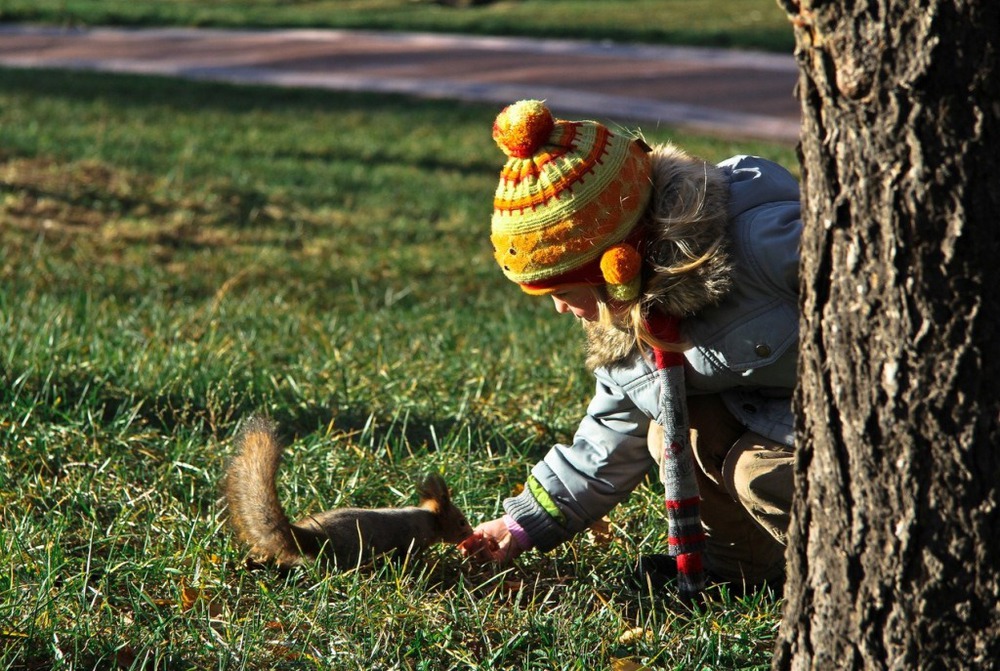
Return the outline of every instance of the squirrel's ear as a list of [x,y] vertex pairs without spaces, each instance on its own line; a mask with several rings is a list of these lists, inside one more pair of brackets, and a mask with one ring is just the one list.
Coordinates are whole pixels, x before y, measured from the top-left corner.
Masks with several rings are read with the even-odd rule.
[[447,505],[450,499],[449,492],[446,484],[440,474],[432,473],[427,476],[417,489],[421,505],[428,501],[432,501],[441,505]]

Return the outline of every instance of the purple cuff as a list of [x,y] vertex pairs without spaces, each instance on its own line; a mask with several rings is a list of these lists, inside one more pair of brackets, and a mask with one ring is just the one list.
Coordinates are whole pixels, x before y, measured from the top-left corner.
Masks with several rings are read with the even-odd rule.
[[519,546],[521,550],[526,551],[534,547],[534,543],[529,535],[513,517],[508,514],[504,514],[503,520],[509,532]]

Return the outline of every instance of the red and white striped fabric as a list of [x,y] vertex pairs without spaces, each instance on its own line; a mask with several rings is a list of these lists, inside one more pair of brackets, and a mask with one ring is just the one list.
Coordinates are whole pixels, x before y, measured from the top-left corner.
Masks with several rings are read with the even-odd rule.
[[[676,558],[678,571],[678,588],[683,596],[692,597],[704,588],[705,578],[702,556],[705,546],[705,534],[700,515],[700,496],[695,473],[696,466],[691,444],[684,378],[684,358],[682,353],[654,349],[654,356],[661,384],[658,423],[662,425],[664,438],[663,455],[660,466],[660,478],[664,485],[668,519],[669,553]],[[655,314],[648,319],[649,331],[663,342],[680,342],[680,320],[665,315]]]

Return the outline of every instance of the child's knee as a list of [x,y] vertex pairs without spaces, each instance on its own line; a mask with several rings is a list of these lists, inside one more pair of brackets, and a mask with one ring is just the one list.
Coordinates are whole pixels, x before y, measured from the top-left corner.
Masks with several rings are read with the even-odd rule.
[[726,459],[723,469],[723,473],[726,489],[743,507],[775,537],[782,541],[787,530],[787,521],[790,513],[794,487],[793,473],[794,455],[792,448],[769,441],[756,434],[748,433],[735,444]]
[[724,468],[726,475],[727,485],[732,484],[734,494],[753,499],[760,497],[766,498],[791,499],[792,489],[792,470],[794,455],[792,448],[775,443],[753,433],[746,433],[732,448],[726,458]]

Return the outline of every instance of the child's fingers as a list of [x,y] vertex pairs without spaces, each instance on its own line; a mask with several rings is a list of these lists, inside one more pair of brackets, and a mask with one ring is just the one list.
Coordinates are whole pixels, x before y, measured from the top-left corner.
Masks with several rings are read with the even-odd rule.
[[483,555],[490,555],[490,544],[487,537],[481,532],[477,531],[460,543],[458,547],[463,556],[474,558],[491,558]]
[[477,550],[481,543],[482,538],[481,534],[477,532],[472,532],[474,533],[457,544],[458,549],[460,550],[462,554],[468,554]]
[[495,538],[480,531],[476,531],[469,537],[460,543],[458,547],[462,555],[474,561],[487,562],[503,562],[507,553],[507,547]]

